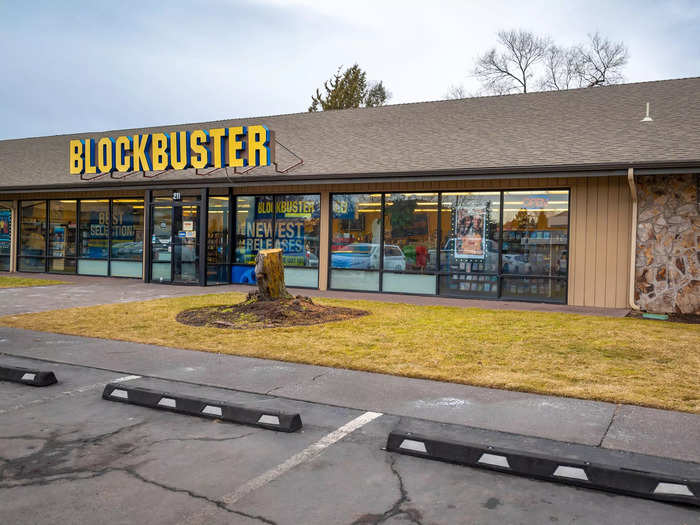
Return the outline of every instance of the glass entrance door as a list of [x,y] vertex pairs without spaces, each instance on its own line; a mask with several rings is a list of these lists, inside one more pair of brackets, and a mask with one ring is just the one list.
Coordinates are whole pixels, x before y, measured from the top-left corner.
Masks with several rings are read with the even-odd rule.
[[201,284],[199,249],[200,243],[200,226],[199,221],[200,207],[198,203],[156,203],[152,206],[151,247],[151,282],[186,284]]
[[151,280],[154,282],[172,282],[172,217],[173,207],[170,205],[156,204],[152,208],[151,262]]
[[172,241],[173,253],[173,282],[185,284],[200,284],[199,259],[199,244],[200,240],[199,229],[199,205],[185,204],[173,206],[173,237]]

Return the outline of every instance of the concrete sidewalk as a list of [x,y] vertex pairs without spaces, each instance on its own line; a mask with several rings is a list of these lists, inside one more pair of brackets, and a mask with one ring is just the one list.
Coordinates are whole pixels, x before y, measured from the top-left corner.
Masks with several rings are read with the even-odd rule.
[[0,361],[8,362],[15,358],[29,358],[109,370],[124,375],[134,374],[146,377],[186,382],[317,403],[509,432],[691,461],[700,463],[700,415],[574,399],[515,392],[347,370],[114,341],[63,335],[0,327]]
[[[68,284],[48,287],[0,288],[0,297],[5,306],[2,314],[7,315],[81,306],[138,301],[160,298],[233,292],[246,293],[256,288],[248,285],[192,286],[166,285],[153,283],[147,284],[140,280],[73,275],[15,273],[6,275],[11,276],[64,281]],[[468,308],[569,313],[599,316],[624,317],[629,309],[601,308],[530,302],[465,299],[431,296],[362,292],[356,292],[291,288],[290,292],[309,296],[423,305],[448,306]]]

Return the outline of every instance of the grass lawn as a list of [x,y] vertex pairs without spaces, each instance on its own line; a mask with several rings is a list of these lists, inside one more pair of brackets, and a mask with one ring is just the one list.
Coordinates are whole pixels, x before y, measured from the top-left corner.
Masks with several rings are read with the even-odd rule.
[[0,276],[0,288],[13,288],[18,287],[41,286],[51,285],[66,284],[65,282],[53,280],[39,279],[20,277]]
[[0,318],[1,325],[45,331],[139,342],[198,350],[314,364],[515,390],[642,405],[700,413],[700,326],[625,318],[608,318],[569,314],[475,309],[327,299],[313,299],[319,303],[359,308],[371,312],[368,316],[313,326],[256,330],[229,330],[217,328],[185,326],[174,320],[178,312],[193,307],[235,303],[245,299],[242,293],[160,299],[144,302],[75,308]]

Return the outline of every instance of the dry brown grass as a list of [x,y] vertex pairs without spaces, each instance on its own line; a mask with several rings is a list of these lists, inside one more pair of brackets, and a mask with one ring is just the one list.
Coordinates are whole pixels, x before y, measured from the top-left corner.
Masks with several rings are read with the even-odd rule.
[[314,299],[320,303],[368,310],[370,315],[356,319],[311,326],[257,330],[227,330],[218,328],[185,326],[174,320],[177,313],[188,308],[234,303],[244,300],[244,294],[232,293],[153,300],[144,302],[76,308],[0,318],[1,325],[31,329],[305,363],[515,390],[642,405],[700,413],[700,326],[625,318],[610,318],[568,314],[494,310],[325,299]]

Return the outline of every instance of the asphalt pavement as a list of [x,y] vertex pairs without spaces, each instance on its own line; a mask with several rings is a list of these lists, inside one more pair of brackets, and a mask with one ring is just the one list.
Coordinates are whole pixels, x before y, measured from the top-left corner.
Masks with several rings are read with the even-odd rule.
[[[51,363],[60,383],[43,388],[0,382],[0,506],[3,523],[33,524],[124,523],[176,524],[259,523],[298,524],[368,524],[391,523],[443,524],[464,523],[639,523],[680,524],[700,523],[700,512],[695,508],[578,488],[385,452],[386,435],[408,417],[187,383],[127,375],[97,368]],[[114,380],[129,384],[302,413],[304,429],[290,434],[188,416],[102,400],[103,385]],[[45,368],[48,362],[2,355],[0,360],[7,365]]]
[[[0,381],[0,523],[300,523],[317,524],[430,523],[629,523],[700,524],[699,508],[658,502],[396,454],[384,450],[389,431],[414,423],[449,435],[466,426],[588,446],[682,460],[690,478],[700,478],[700,415],[390,376],[364,372],[0,327],[0,364],[55,371],[60,383],[42,389]],[[102,388],[115,380],[134,385],[302,414],[303,430],[289,434],[102,400]],[[117,287],[108,279],[78,280],[70,285],[0,291],[7,313],[219,291],[151,285],[127,281]]]

